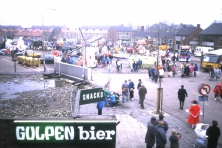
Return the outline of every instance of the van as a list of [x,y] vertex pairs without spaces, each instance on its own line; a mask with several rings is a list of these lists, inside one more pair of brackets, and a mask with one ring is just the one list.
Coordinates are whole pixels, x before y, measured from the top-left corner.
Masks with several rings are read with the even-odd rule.
[[217,49],[219,50],[211,51],[212,52],[207,52],[203,55],[202,68],[205,70],[209,70],[211,66],[212,67],[217,68],[221,68],[222,62],[222,49]]
[[208,52],[214,51],[215,50],[211,47],[205,47],[197,46],[194,53],[194,56],[201,56],[201,52],[203,52],[203,55]]

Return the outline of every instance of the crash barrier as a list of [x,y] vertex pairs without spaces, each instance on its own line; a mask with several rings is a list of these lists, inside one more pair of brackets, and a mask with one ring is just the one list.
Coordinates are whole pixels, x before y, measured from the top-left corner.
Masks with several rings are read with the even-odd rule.
[[92,72],[91,68],[84,67],[76,65],[60,62],[55,61],[54,64],[54,69],[55,73],[58,73],[62,75],[69,76],[80,79],[80,80],[84,80],[86,81],[91,80],[92,76]]
[[28,57],[24,56],[18,56],[17,59],[18,63],[23,65],[30,66],[37,66],[37,67],[41,66],[41,63],[39,58]]

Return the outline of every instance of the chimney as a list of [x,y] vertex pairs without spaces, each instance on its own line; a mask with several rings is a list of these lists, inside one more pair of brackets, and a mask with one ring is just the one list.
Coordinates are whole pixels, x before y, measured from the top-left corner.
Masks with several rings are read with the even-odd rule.
[[197,24],[197,28],[200,28],[200,24]]
[[141,32],[144,32],[144,26],[141,26]]

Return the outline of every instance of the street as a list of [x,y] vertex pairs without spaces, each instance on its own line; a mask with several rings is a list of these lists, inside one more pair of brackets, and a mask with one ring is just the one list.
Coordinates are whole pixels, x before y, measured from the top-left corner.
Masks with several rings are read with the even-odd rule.
[[[197,98],[199,94],[198,89],[199,85],[205,83],[211,86],[211,90],[207,101],[203,102],[199,102],[203,113],[201,117],[201,122],[207,123],[211,125],[212,120],[218,120],[218,125],[222,130],[222,119],[221,121],[222,114],[220,110],[222,105],[222,101],[218,100],[215,101],[214,98],[213,89],[215,85],[221,82],[221,78],[217,81],[211,81],[208,73],[201,70],[197,73],[197,77],[183,78],[180,77],[180,71],[179,67],[182,62],[177,62],[177,75],[174,77],[169,77],[163,78],[161,85],[163,89],[163,111],[168,114],[168,118],[174,117],[186,123],[189,114],[187,111],[193,100]],[[156,108],[157,96],[157,90],[159,87],[159,83],[154,83],[148,76],[147,69],[142,69],[135,73],[131,72],[128,63],[128,59],[122,59],[123,65],[123,69],[121,72],[117,72],[115,67],[115,63],[116,59],[114,58],[112,63],[112,67],[110,73],[107,67],[102,68],[101,65],[93,69],[93,82],[104,86],[111,78],[110,89],[114,91],[121,93],[121,86],[124,80],[131,79],[137,87],[138,79],[141,79],[145,86],[148,90],[145,101],[145,109],[147,104]],[[14,73],[14,62],[11,62],[11,56],[0,56],[0,62],[1,60],[0,69],[0,73]],[[184,109],[182,110],[179,109],[179,102],[177,96],[177,92],[181,85],[185,85],[184,86],[188,93],[188,96],[185,101]],[[16,73],[28,73],[43,72],[43,66],[34,68],[25,66],[25,67],[17,63],[16,68]],[[136,89],[135,94],[135,107],[139,107],[137,100],[138,100],[138,93]],[[148,118],[146,121],[138,116],[133,117],[139,120],[145,124],[148,120]],[[199,63],[199,58],[194,56],[191,62]],[[47,64],[48,70],[53,71],[53,64]],[[222,144],[222,135],[219,140]],[[148,107],[146,111],[150,111]],[[203,108],[203,103],[204,105],[204,111]]]

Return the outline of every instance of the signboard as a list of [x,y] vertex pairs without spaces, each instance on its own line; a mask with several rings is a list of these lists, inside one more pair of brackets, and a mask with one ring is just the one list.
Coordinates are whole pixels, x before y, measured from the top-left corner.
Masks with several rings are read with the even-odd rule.
[[208,101],[208,96],[204,95],[206,96],[198,96],[198,101]]
[[102,88],[94,88],[92,89],[87,89],[81,90],[80,94],[80,98],[79,105],[87,104],[92,103],[98,102],[100,101],[104,101],[104,92]]
[[78,121],[68,120],[63,121],[55,120],[46,120],[42,121],[36,120],[15,120],[13,124],[14,128],[14,133],[15,141],[18,143],[115,143],[116,141],[116,122],[113,120],[82,120]]

